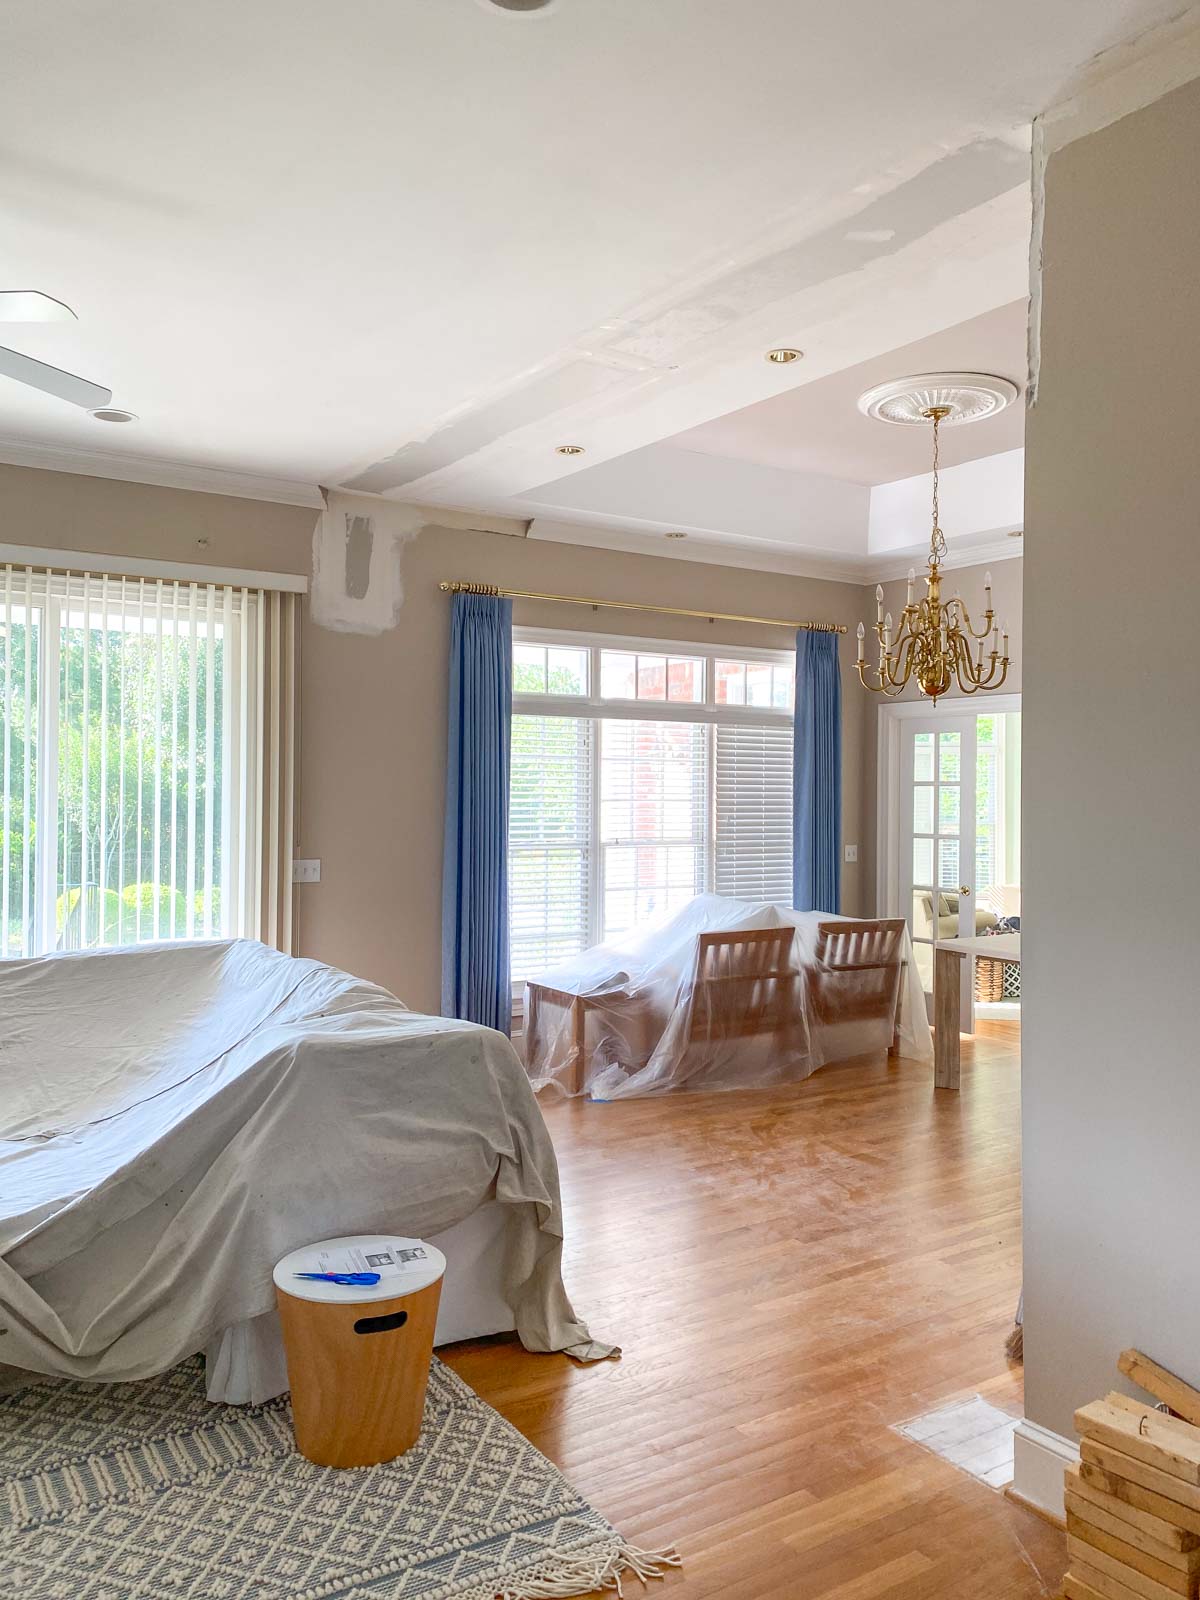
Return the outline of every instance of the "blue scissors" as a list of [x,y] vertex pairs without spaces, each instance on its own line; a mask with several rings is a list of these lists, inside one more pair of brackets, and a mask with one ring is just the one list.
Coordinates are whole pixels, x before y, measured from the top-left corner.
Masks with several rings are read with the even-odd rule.
[[296,1278],[305,1280],[331,1282],[341,1286],[364,1287],[377,1285],[381,1280],[381,1274],[376,1272],[325,1273],[316,1272],[300,1272],[293,1274]]

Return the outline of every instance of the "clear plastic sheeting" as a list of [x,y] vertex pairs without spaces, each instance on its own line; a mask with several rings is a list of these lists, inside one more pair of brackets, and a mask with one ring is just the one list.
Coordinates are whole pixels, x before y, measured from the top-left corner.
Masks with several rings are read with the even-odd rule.
[[906,1057],[932,1062],[933,1050],[922,986],[903,920],[864,921],[705,894],[694,899],[667,921],[561,962],[527,984],[525,998],[526,1060],[533,1085],[604,1100],[663,1093],[767,1087],[799,1081],[829,1062],[892,1049]]

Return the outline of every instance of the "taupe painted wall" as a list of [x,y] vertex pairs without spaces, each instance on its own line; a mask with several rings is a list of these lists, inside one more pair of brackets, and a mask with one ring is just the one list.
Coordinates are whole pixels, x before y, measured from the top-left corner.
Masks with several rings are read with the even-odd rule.
[[1047,170],[1040,394],[1027,425],[1024,756],[1023,1028],[1027,1415],[1050,1429],[1071,1436],[1073,1408],[1116,1385],[1116,1353],[1135,1344],[1195,1383],[1200,1381],[1200,1158],[1200,1051],[1196,1004],[1200,898],[1200,729],[1195,696],[1195,648],[1200,591],[1196,395],[1200,332],[1199,265],[1200,80],[1051,156]]
[[[405,600],[397,629],[371,638],[307,627],[304,638],[301,853],[322,857],[322,884],[299,889],[302,949],[385,983],[418,1009],[437,1010],[440,996],[440,921],[449,600],[436,589],[441,578],[503,583],[514,587],[849,623],[856,622],[861,602],[859,587],[484,534],[429,528],[403,550]],[[525,624],[778,647],[791,641],[781,630],[517,602],[514,619]],[[843,639],[844,733],[844,838],[857,843],[866,823],[861,766],[864,693],[852,676],[847,640]],[[843,868],[844,903],[851,912],[861,909],[861,865]]]
[[[373,637],[332,631],[305,620],[302,642],[302,709],[298,854],[322,859],[322,883],[297,887],[300,949],[384,983],[416,1008],[437,1010],[440,992],[440,917],[449,600],[436,589],[440,578],[456,578],[563,592],[857,625],[867,600],[859,586],[431,527],[403,547],[404,603],[397,628]],[[0,540],[16,544],[301,573],[309,571],[314,512],[306,509],[0,465]],[[853,674],[851,640],[842,639],[844,725],[843,840],[860,845],[860,864],[843,867],[843,905],[851,913],[871,910],[862,860],[870,857],[875,801],[866,804],[863,767],[866,697]],[[548,626],[773,647],[791,642],[784,630],[517,603],[517,621]]]
[[[1009,629],[1011,662],[1003,693],[1020,693],[1022,685],[1022,558],[995,561],[988,566],[957,568],[946,573],[943,590],[947,598],[960,591],[976,627],[981,626],[985,574],[990,569],[993,581],[993,602],[997,620]],[[869,813],[866,831],[866,855],[861,857],[864,900],[878,911],[884,909],[876,903],[877,782],[880,697],[873,695],[864,720],[863,778],[865,788],[864,803]],[[884,610],[898,619],[905,603],[907,586],[905,578],[884,584]],[[873,626],[876,613],[873,588],[864,592],[864,621],[868,628],[866,651],[868,660],[872,660]],[[921,700],[920,692],[911,682],[900,700]],[[956,684],[949,695],[937,703],[947,707],[961,696]],[[848,657],[854,658],[858,643],[852,635],[846,640]],[[916,597],[922,596],[921,567],[917,564]],[[973,699],[977,710],[986,710],[986,694]]]

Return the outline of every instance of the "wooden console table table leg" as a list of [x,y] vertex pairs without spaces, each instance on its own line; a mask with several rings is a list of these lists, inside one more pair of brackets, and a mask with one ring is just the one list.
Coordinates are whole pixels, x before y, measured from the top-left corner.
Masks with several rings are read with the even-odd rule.
[[958,1090],[960,1085],[961,967],[964,955],[937,946],[934,953],[934,1011],[935,1087]]

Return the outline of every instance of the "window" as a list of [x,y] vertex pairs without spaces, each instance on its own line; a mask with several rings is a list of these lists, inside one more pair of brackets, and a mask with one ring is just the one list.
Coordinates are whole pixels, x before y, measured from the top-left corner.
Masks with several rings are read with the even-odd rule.
[[976,892],[986,891],[1004,879],[1004,718],[982,713],[976,721],[977,754],[976,817]]
[[263,804],[260,730],[263,593],[207,584],[46,573],[8,567],[0,570],[0,957],[28,956],[63,949],[93,949],[155,941],[255,934],[257,820]]
[[692,647],[519,630],[514,646],[514,701],[509,855],[512,968],[516,984],[559,960],[666,914],[707,890],[735,897],[790,901],[792,882],[792,653],[762,652],[733,655]]
[[601,934],[606,940],[681,906],[705,887],[707,754],[704,725],[688,721],[600,720],[600,875],[603,891]]
[[720,895],[789,904],[792,899],[793,736],[791,727],[720,724],[714,728],[714,760],[715,812],[713,889]]

